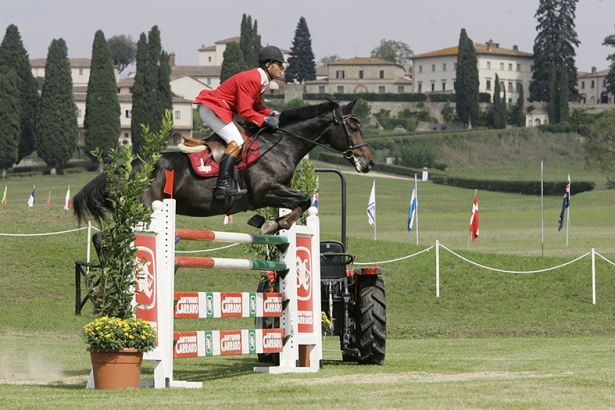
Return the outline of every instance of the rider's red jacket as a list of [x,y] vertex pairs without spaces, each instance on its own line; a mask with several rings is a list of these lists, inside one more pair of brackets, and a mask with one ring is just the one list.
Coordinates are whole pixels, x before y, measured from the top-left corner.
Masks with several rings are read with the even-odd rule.
[[231,123],[233,119],[233,115],[236,114],[260,127],[263,125],[264,117],[270,115],[272,110],[264,106],[261,101],[262,95],[269,83],[267,76],[263,70],[259,68],[241,72],[232,76],[214,90],[202,90],[193,103],[194,104],[202,104],[213,110],[218,117],[227,123]]

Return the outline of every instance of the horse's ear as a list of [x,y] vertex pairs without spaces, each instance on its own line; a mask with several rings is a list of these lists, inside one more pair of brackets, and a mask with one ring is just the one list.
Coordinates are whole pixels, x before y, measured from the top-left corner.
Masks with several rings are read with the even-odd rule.
[[351,113],[353,112],[353,108],[359,97],[357,96],[349,103],[343,107],[343,111],[347,114]]

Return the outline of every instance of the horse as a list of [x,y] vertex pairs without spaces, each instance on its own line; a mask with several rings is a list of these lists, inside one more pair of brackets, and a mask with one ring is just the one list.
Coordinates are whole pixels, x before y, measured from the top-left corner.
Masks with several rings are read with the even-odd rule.
[[[186,154],[179,152],[164,152],[156,164],[150,186],[141,196],[143,203],[150,208],[153,201],[161,200],[169,196],[163,192],[166,180],[164,172],[174,170],[175,179],[173,197],[177,200],[176,210],[179,215],[198,216],[228,215],[266,207],[287,208],[292,210],[291,214],[266,222],[259,216],[248,223],[261,228],[262,234],[274,233],[281,229],[288,229],[311,205],[310,195],[290,188],[293,175],[298,164],[314,147],[320,146],[343,155],[358,172],[367,174],[373,166],[373,159],[359,127],[360,123],[353,111],[355,99],[345,106],[333,101],[285,110],[280,113],[280,127],[274,131],[264,127],[257,134],[260,151],[258,160],[250,167],[234,173],[239,187],[248,189],[246,194],[216,200],[213,196],[216,177],[204,178],[195,173]],[[83,187],[73,198],[73,209],[80,223],[89,216],[100,225],[111,205],[107,184],[106,174],[102,173]],[[140,166],[137,159],[132,167]]]

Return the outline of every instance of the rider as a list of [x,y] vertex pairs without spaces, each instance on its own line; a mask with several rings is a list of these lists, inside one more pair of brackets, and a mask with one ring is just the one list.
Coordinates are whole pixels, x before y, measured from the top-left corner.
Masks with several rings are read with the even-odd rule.
[[232,173],[243,144],[243,139],[238,129],[233,122],[233,115],[237,114],[252,123],[260,127],[266,125],[274,130],[278,128],[279,122],[278,113],[264,106],[261,101],[263,93],[268,86],[270,81],[281,77],[284,70],[284,57],[282,51],[276,46],[266,46],[260,52],[258,57],[259,67],[233,75],[214,90],[203,90],[197,97],[193,104],[200,104],[199,111],[202,120],[206,123],[225,141],[227,145],[220,163],[220,169],[214,193],[214,199],[222,199],[226,196],[243,195],[247,190],[238,190],[234,187],[229,185],[229,178]]

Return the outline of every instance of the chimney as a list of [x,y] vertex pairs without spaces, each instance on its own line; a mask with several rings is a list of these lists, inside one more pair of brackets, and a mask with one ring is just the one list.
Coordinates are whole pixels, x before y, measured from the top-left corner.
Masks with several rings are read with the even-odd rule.
[[487,43],[486,41],[487,50],[491,50],[491,49],[493,45],[494,44],[492,39],[490,39]]
[[596,67],[594,67],[596,66],[592,67],[591,71],[592,73],[596,73]]
[[513,49],[514,51],[518,51],[518,45],[514,44],[516,45],[513,45]]
[[175,67],[175,53],[173,52],[169,54],[169,62],[171,67]]

